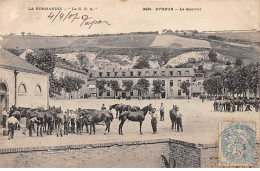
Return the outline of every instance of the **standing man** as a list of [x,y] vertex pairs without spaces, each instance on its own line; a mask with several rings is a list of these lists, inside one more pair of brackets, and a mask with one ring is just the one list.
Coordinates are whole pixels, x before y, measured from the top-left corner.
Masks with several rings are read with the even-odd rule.
[[160,110],[160,121],[164,121],[164,107],[162,102],[161,105],[161,106],[159,110]]
[[182,114],[180,113],[179,114],[178,113],[176,118],[177,124],[177,132],[181,131],[182,133],[183,131],[182,118]]
[[8,115],[5,107],[1,114],[3,118],[3,128],[6,128],[6,119]]
[[8,127],[8,133],[9,137],[8,135],[8,140],[13,139],[14,135],[15,124],[16,125],[17,123],[20,127],[21,126],[18,120],[13,116],[12,116],[7,119]]
[[101,110],[106,110],[106,108],[104,104],[103,104],[101,108]]
[[151,114],[151,123],[153,131],[153,134],[156,134],[157,132],[157,117],[156,110],[154,107],[153,111],[152,111],[148,114]]
[[75,126],[77,114],[76,114],[71,110],[70,109],[69,116],[71,120],[70,122],[71,126],[71,133],[75,133]]

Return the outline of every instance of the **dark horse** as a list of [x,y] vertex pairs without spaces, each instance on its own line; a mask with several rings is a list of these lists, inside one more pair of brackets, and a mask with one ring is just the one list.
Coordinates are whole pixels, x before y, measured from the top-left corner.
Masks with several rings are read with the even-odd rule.
[[138,122],[140,122],[140,134],[142,134],[142,122],[143,122],[148,111],[153,111],[152,105],[150,105],[152,104],[148,105],[143,108],[139,111],[135,112],[128,111],[124,112],[119,116],[119,120],[121,120],[121,123],[119,125],[119,134],[122,135],[123,135],[122,126],[123,128],[124,123],[127,119],[131,121]]
[[94,110],[89,114],[85,115],[86,118],[90,126],[90,133],[88,134],[92,134],[92,128],[95,135],[96,130],[95,128],[95,124],[102,122],[104,122],[106,124],[106,128],[105,132],[107,130],[109,134],[110,130],[110,125],[113,120],[113,115],[111,111],[109,110]]
[[172,124],[171,130],[172,129],[177,129],[177,113],[179,109],[177,106],[174,106],[173,109],[172,109],[169,111],[170,117]]
[[112,110],[114,108],[116,111],[116,117],[117,119],[119,115],[123,112],[128,110],[128,105],[122,104],[113,104],[115,105],[111,105],[109,108],[109,110]]

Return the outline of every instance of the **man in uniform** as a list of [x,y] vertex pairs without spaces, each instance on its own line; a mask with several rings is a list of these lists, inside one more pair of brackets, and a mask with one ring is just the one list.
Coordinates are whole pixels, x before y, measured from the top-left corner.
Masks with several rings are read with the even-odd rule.
[[157,118],[158,118],[156,113],[156,109],[154,107],[153,110],[150,112],[148,113],[151,114],[151,123],[153,131],[153,134],[156,134],[157,132]]
[[70,111],[69,116],[71,119],[71,123],[70,121],[71,125],[71,133],[75,133],[75,125],[77,114],[75,114],[71,109]]
[[6,119],[8,115],[5,107],[1,114],[3,118],[3,128],[6,128]]
[[15,127],[16,124],[20,126],[20,124],[18,120],[13,116],[12,116],[7,119],[8,127],[8,133],[9,135],[8,140],[13,139],[14,135],[14,131]]
[[159,110],[160,110],[160,121],[164,121],[164,107],[162,102]]

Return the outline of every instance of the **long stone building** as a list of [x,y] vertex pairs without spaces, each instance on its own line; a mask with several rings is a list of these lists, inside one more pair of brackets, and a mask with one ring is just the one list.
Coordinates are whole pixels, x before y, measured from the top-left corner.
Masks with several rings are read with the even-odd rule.
[[29,108],[43,107],[47,109],[49,105],[48,102],[49,92],[48,85],[49,87],[48,79],[49,75],[43,71],[37,68],[26,61],[18,57],[7,51],[0,49],[0,103],[1,101],[0,108],[2,111],[5,107],[7,110],[13,105],[20,107],[31,107]]
[[[145,97],[155,98],[156,97],[153,91],[152,92],[153,86],[153,80],[162,80],[164,88],[164,91],[160,94],[160,98],[182,98],[186,97],[186,93],[183,93],[180,87],[182,82],[185,81],[190,82],[191,86],[189,87],[190,95],[193,95],[192,88],[195,74],[193,68],[161,68],[157,69],[125,69],[127,70],[121,69],[104,69],[96,71],[92,71],[88,74],[90,79],[100,80],[104,80],[107,82],[105,86],[106,92],[102,93],[97,89],[97,98],[111,98],[119,96],[123,98],[129,96],[132,98],[137,98],[142,95],[137,90],[133,90],[128,94],[124,89],[122,81],[127,80],[133,80],[134,84],[135,85],[139,79],[144,78],[148,80],[150,85],[149,90],[145,93]],[[122,90],[118,92],[114,92],[111,88],[110,84],[110,80],[117,80]],[[202,86],[202,81],[196,86]],[[201,90],[200,88],[196,88],[196,91]],[[200,91],[195,93],[201,93]]]

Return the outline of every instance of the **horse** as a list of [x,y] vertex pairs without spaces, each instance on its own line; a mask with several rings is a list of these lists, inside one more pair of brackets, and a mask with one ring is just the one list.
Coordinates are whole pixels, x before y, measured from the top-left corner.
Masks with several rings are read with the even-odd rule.
[[108,135],[110,132],[110,125],[113,120],[113,115],[111,111],[109,110],[93,110],[92,112],[87,115],[85,115],[85,117],[87,120],[90,126],[90,133],[89,133],[91,136],[92,132],[92,128],[95,135],[96,130],[95,128],[95,124],[102,122],[104,122],[106,124],[106,128],[105,131],[108,131]]
[[124,112],[119,115],[119,119],[121,122],[119,125],[119,135],[123,135],[123,133],[122,129],[124,124],[127,119],[131,121],[138,122],[140,122],[140,133],[142,136],[142,122],[144,121],[145,117],[148,112],[149,111],[153,111],[152,105],[150,104],[146,106],[139,111],[135,112],[128,111]]
[[140,111],[140,107],[138,106],[133,106],[127,105],[127,111],[130,111],[135,112]]
[[179,109],[176,105],[175,107],[172,107],[174,108],[169,111],[170,117],[172,124],[172,125],[171,129],[175,129],[176,131],[177,127],[177,113]]

